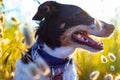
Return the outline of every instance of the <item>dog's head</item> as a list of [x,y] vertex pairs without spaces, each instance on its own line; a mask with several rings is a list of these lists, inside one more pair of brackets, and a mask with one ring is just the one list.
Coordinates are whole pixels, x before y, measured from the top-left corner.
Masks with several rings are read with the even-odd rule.
[[114,26],[112,24],[108,24],[102,21],[97,20],[90,16],[89,14],[79,7],[72,5],[61,4],[56,2],[50,1],[48,1],[40,5],[37,12],[33,18],[33,20],[37,20],[41,21],[40,26],[36,32],[36,36],[45,42],[49,47],[54,48],[62,46],[70,46],[75,48],[78,47],[86,49],[92,51],[98,51],[103,49],[103,44],[92,39],[89,35],[93,35],[99,37],[107,37],[111,35],[111,34],[114,30]]

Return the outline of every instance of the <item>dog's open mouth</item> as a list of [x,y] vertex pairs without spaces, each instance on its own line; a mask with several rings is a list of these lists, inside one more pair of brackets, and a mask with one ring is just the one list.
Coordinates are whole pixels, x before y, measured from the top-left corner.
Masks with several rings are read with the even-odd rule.
[[98,42],[94,40],[90,37],[89,38],[89,34],[87,32],[81,31],[76,31],[78,32],[74,32],[72,35],[72,39],[73,41],[78,43],[81,44],[85,45],[98,50],[103,50],[103,43],[99,42]]

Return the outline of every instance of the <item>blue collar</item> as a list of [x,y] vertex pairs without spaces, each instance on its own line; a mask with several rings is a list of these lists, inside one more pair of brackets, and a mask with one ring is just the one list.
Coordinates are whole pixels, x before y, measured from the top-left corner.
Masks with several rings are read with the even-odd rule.
[[64,65],[69,62],[69,59],[68,58],[64,59],[57,58],[48,54],[47,52],[43,50],[43,46],[44,48],[43,44],[45,43],[37,41],[36,42],[33,46],[32,51],[32,58],[35,63],[36,61],[39,57],[42,57],[50,67],[56,67],[54,66]]

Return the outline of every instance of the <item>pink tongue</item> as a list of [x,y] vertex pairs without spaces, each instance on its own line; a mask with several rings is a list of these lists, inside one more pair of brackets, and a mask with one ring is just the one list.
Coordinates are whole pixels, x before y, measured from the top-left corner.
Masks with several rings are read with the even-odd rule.
[[102,50],[103,48],[103,44],[101,43],[99,43],[95,41],[89,37],[85,35],[75,34],[73,34],[73,39],[74,37],[76,41],[77,39],[77,42],[81,43],[79,44],[84,44],[90,46],[90,47]]
[[[98,43],[96,42],[90,38],[84,35],[74,34],[73,37],[80,41],[80,42],[88,44],[88,45],[94,45]],[[86,39],[88,42],[86,42]],[[81,38],[81,37],[83,37]],[[82,38],[84,38],[82,39]]]
[[84,35],[82,35],[84,38],[88,40],[88,44],[92,45],[96,45],[98,43],[96,42],[92,39]]

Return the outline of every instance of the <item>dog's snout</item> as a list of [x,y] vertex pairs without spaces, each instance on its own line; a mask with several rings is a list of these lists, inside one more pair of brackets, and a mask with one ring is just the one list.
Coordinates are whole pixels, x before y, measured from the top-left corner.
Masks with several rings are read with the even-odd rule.
[[112,31],[110,32],[113,32],[115,28],[113,24],[105,24],[104,26],[110,30]]
[[100,37],[109,37],[113,32],[115,28],[114,25],[110,24],[107,23],[99,20],[95,20],[94,23],[95,24],[90,26],[92,27],[91,30],[86,31],[93,35]]
[[103,29],[105,30],[106,36],[106,37],[110,36],[113,32],[115,28],[113,24],[108,24],[104,22],[102,22],[103,24]]
[[105,24],[103,25],[112,29],[114,29],[114,25],[112,24],[103,23]]
[[96,30],[100,31],[101,30],[103,26],[102,22],[96,19],[94,19],[94,22]]

